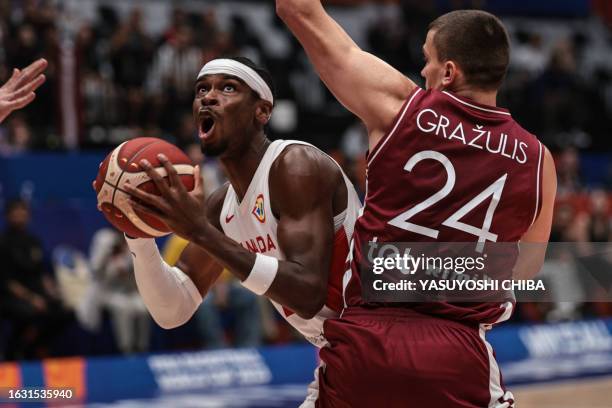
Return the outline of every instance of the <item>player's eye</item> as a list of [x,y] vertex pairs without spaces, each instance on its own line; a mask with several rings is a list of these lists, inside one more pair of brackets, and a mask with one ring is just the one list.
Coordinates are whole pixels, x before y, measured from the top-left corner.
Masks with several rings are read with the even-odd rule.
[[207,88],[204,86],[198,86],[196,90],[197,94],[203,95],[204,94],[207,92]]
[[224,92],[234,92],[235,90],[235,86],[234,86],[230,84],[226,84],[223,89],[224,89]]

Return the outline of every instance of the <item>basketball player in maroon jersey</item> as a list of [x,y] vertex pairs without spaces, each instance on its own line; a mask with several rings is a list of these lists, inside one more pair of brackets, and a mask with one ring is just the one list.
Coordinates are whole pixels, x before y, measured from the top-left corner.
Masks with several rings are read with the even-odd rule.
[[515,121],[507,110],[496,106],[497,93],[505,75],[509,59],[509,42],[506,30],[496,17],[483,11],[456,11],[443,15],[430,24],[423,50],[426,63],[421,73],[427,85],[425,90],[383,61],[361,50],[326,12],[318,0],[276,0],[277,12],[301,43],[324,83],[342,104],[364,121],[369,133],[369,144],[365,206],[355,225],[351,256],[352,262],[344,280],[345,309],[341,319],[326,320],[325,330],[330,346],[321,350],[320,395],[318,407],[513,407],[513,395],[505,389],[490,345],[485,341],[485,331],[511,315],[513,303],[439,303],[368,304],[363,300],[357,264],[365,258],[368,242],[539,242],[548,242],[556,185],[555,167],[547,149]]

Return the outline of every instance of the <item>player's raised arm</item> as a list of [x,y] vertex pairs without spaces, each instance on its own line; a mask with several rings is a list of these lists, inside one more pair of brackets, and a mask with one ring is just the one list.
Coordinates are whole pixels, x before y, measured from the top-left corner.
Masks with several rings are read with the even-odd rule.
[[416,85],[408,78],[394,68],[373,55],[363,51],[333,19],[327,14],[319,0],[276,0],[277,13],[301,43],[323,82],[343,105],[357,116],[366,124],[371,138],[380,138],[387,131],[406,98]]

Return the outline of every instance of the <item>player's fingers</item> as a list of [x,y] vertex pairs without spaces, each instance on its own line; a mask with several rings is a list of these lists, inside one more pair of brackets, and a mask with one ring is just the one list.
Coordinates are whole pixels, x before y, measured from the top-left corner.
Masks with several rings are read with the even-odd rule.
[[92,187],[94,190],[95,192],[96,190],[96,180],[95,180],[93,181],[92,182]]
[[168,179],[170,186],[176,188],[180,190],[183,185],[180,179],[176,170],[170,161],[165,155],[160,153],[160,154],[156,155],[166,170],[168,177]]
[[19,69],[15,68],[14,68],[11,76],[4,86],[7,90],[12,91],[21,71]]
[[143,203],[136,200],[132,198],[129,202],[132,208],[136,211],[146,213],[154,216],[164,221],[165,219],[165,214],[158,208],[143,204]]
[[168,184],[161,176],[151,164],[148,160],[144,159],[139,162],[139,165],[143,168],[145,172],[154,183],[157,187],[161,194],[163,196],[167,198],[170,197],[170,192]]
[[30,92],[30,93],[22,97],[13,100],[9,102],[8,103],[9,109],[14,110],[19,109],[24,107],[30,103],[35,99],[36,95],[34,92]]
[[34,78],[42,74],[47,67],[48,63],[45,59],[41,58],[28,66],[22,70],[16,82],[16,88],[22,86],[26,83],[30,82]]
[[128,184],[123,187],[133,200],[134,197],[144,203],[158,208],[163,207],[160,197],[156,195],[148,193],[140,188],[136,188]]
[[37,89],[45,82],[46,78],[45,76],[41,74],[32,81],[26,84],[13,92],[9,95],[9,99],[15,99],[20,98],[30,93],[35,91]]
[[156,197],[158,197],[154,195],[147,192],[136,187],[134,187],[128,184],[124,184],[123,188],[130,196],[138,198],[138,199],[148,203],[149,202],[153,202]]
[[195,165],[194,168],[193,174],[194,178],[194,187],[193,192],[199,195],[203,195],[203,177],[200,170],[200,165]]

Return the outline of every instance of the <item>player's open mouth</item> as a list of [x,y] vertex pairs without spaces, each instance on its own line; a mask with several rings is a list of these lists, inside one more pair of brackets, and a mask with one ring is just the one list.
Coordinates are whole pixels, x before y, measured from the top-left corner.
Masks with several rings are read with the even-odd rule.
[[199,135],[201,139],[206,139],[210,137],[215,126],[215,122],[214,118],[210,117],[205,117],[200,124]]

